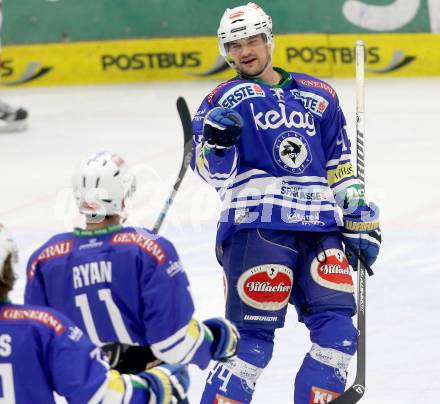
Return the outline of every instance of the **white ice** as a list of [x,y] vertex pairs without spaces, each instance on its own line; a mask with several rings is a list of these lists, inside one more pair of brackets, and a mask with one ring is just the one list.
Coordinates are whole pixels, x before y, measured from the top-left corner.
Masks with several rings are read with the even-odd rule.
[[[382,214],[383,246],[373,277],[368,279],[367,298],[367,371],[366,392],[361,402],[368,404],[406,404],[438,402],[440,397],[440,136],[438,129],[440,110],[440,78],[370,80],[366,84],[366,176],[368,197],[380,205]],[[30,110],[30,128],[26,133],[0,134],[0,219],[14,234],[20,249],[20,260],[17,268],[20,278],[12,297],[15,302],[21,302],[25,280],[25,266],[30,253],[52,234],[69,230],[80,222],[70,196],[70,179],[75,164],[93,152],[104,149],[119,152],[138,174],[138,192],[132,203],[131,223],[151,227],[177,173],[182,151],[182,132],[175,106],[176,96],[185,95],[193,115],[204,96],[215,86],[215,82],[176,82],[167,83],[2,90],[1,98],[11,104],[24,106]],[[219,205],[216,193],[190,171],[177,196],[162,233],[175,243],[188,273],[199,319],[223,315],[222,272],[214,256],[214,239]],[[273,359],[259,380],[253,403],[291,403],[295,373],[310,345],[305,327],[297,322],[294,310],[289,308],[285,328],[278,331]],[[329,80],[338,92],[347,118],[350,134],[354,133],[355,80]],[[198,403],[207,372],[191,368],[190,402]],[[353,359],[349,381],[353,380],[355,363]]]

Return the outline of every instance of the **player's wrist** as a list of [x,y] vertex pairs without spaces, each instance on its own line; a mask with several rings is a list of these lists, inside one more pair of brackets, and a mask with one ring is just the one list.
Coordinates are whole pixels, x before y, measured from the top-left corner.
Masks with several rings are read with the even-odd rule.
[[343,221],[343,225],[344,231],[354,233],[368,233],[380,229],[380,220],[369,220],[363,221],[358,218],[344,217]]
[[166,404],[171,403],[172,395],[172,389],[171,382],[168,375],[156,368],[151,369],[151,370],[139,373],[138,376],[139,376],[148,382],[149,389],[151,393],[155,395],[155,400],[157,403]]
[[150,390],[155,395],[155,403],[160,404],[167,404],[183,402],[186,398],[189,385],[189,374],[185,365],[176,365],[164,364],[140,373],[137,375],[148,382]]
[[203,154],[206,156],[213,153],[217,156],[219,157],[223,157],[227,154],[234,148],[234,146],[226,147],[213,144],[211,144],[205,141],[203,144]]
[[347,232],[358,233],[368,233],[379,229],[380,225],[379,214],[379,210],[378,206],[371,202],[369,205],[358,206],[353,209],[346,209],[343,213],[343,230]]
[[361,211],[367,204],[365,198],[365,194],[363,185],[359,182],[358,182],[347,187],[341,189],[335,193],[335,199],[337,204],[341,208],[345,215],[356,214],[357,211]]
[[218,150],[225,150],[230,148],[234,146],[228,146],[228,147],[215,144],[212,144],[206,141],[204,143],[203,141],[203,146],[204,150],[207,149],[207,151]]

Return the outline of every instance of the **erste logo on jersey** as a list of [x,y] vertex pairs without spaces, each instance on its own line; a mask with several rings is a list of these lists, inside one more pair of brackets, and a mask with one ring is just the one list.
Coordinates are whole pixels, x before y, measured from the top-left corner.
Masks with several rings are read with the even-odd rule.
[[354,287],[349,264],[343,251],[335,248],[325,249],[325,252],[320,252],[316,258],[312,261],[311,268],[311,276],[315,282],[324,287],[340,291],[352,293],[354,292]]
[[224,93],[220,99],[218,100],[218,104],[226,108],[233,108],[238,105],[243,101],[250,98],[259,97],[265,97],[265,94],[261,86],[255,83],[243,83],[233,87]]
[[302,135],[296,132],[291,131],[287,131],[280,134],[275,141],[273,148],[273,156],[278,165],[285,170],[294,174],[299,174],[303,172],[312,161],[312,157],[307,139]]
[[50,245],[43,250],[38,256],[38,257],[33,260],[28,271],[28,276],[29,280],[32,280],[35,274],[36,267],[38,263],[45,260],[61,256],[64,256],[68,254],[72,251],[73,241],[71,240],[66,240]]
[[313,386],[312,385],[310,397],[309,404],[325,404],[329,403],[333,400],[340,396],[340,394],[335,392],[320,388]]
[[325,98],[311,92],[301,91],[297,89],[292,89],[294,90],[290,90],[295,99],[300,100],[303,104],[306,109],[315,114],[321,117],[327,108],[329,103]]
[[54,330],[58,334],[64,333],[64,326],[56,316],[46,311],[33,309],[23,308],[5,307],[0,313],[0,320],[32,320],[43,324]]
[[241,300],[250,306],[262,310],[278,310],[284,307],[287,303],[289,299],[293,282],[293,277],[291,269],[286,266],[278,264],[267,264],[253,267],[244,272],[240,277],[237,284],[237,289]]

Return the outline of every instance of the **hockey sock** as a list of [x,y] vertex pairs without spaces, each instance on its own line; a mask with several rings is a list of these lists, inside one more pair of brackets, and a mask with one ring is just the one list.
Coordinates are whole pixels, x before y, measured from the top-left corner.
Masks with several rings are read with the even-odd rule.
[[271,359],[273,347],[274,330],[248,329],[239,328],[241,336],[238,355],[224,362],[218,362],[211,371],[207,379],[204,392],[201,400],[201,404],[219,404],[228,403],[232,404],[251,403],[253,393],[258,378]]
[[312,348],[307,354],[299,371],[296,375],[294,400],[294,404],[325,404],[337,397],[344,391],[346,382],[347,370],[350,361],[356,350],[357,342],[357,330],[353,325],[350,317],[339,313],[329,311],[303,317],[304,321],[310,332],[312,343]]

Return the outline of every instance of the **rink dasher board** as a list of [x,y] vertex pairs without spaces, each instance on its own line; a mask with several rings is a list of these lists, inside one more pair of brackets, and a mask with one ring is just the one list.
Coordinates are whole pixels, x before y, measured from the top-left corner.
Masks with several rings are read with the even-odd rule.
[[[219,55],[215,37],[181,37],[176,38],[122,40],[5,46],[2,57],[4,62],[1,68],[1,85],[7,87],[126,83],[165,80],[221,80],[230,78],[234,75]],[[331,77],[337,78],[354,77],[354,48],[356,39],[363,39],[366,44],[366,77],[399,77],[440,76],[440,34],[421,33],[399,34],[281,34],[275,36],[274,65],[279,66],[289,71],[305,72],[322,78]]]

